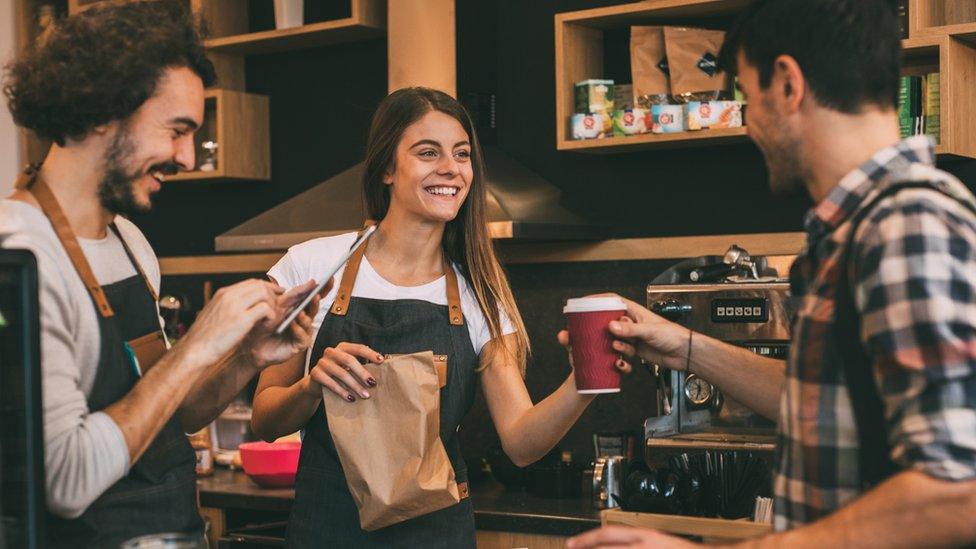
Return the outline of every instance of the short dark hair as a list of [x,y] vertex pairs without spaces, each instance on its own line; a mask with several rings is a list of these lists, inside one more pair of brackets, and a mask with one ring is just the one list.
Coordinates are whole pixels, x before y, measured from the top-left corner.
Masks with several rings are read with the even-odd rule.
[[7,65],[3,91],[16,124],[35,131],[39,137],[63,144],[67,138],[81,139],[97,126],[129,117],[153,94],[164,70],[173,67],[187,67],[199,75],[206,87],[217,80],[213,66],[206,57],[202,41],[203,31],[179,0],[151,0],[94,7],[62,20],[46,40],[30,47],[16,60]]
[[897,108],[901,58],[900,32],[892,0],[754,0],[734,23],[727,35],[720,53],[720,65],[729,74],[737,74],[737,52],[742,51],[746,59],[758,69],[760,86],[764,89],[770,85],[775,58],[787,54],[797,60],[818,104],[845,113],[857,113],[866,105]]

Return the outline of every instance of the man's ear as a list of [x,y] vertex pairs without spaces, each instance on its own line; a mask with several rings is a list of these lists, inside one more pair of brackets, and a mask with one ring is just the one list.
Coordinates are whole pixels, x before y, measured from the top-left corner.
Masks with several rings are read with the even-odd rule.
[[774,60],[771,87],[774,95],[784,108],[786,112],[793,112],[798,111],[807,91],[805,77],[798,63],[791,55],[781,55]]

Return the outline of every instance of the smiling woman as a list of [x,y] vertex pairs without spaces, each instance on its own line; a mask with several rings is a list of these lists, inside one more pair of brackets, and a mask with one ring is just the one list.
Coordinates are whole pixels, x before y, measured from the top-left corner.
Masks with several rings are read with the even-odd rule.
[[[312,324],[317,337],[303,364],[299,358],[263,371],[253,400],[252,430],[268,441],[302,428],[306,430],[287,535],[289,546],[305,547],[320,544],[360,547],[418,546],[475,547],[473,511],[467,496],[467,475],[457,432],[480,383],[504,449],[515,463],[523,466],[540,458],[555,445],[594,397],[578,394],[572,374],[551,396],[534,406],[522,380],[529,343],[506,277],[496,257],[487,230],[485,172],[481,150],[469,116],[455,99],[437,90],[410,87],[393,93],[381,103],[371,123],[362,184],[369,218],[380,221],[372,237],[354,252]],[[313,240],[293,247],[267,274],[285,287],[323,276],[334,259],[347,251],[357,236],[350,234]],[[421,417],[439,416],[439,439],[403,418],[405,409]],[[412,380],[387,381],[420,363],[437,375],[427,384],[420,374]],[[368,425],[379,416],[381,428],[350,431],[349,424]],[[372,489],[396,478],[393,494]]]

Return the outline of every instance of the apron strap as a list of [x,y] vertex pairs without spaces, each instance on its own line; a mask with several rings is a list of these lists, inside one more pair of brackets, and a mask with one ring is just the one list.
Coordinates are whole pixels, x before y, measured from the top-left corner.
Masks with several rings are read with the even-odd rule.
[[449,310],[449,321],[451,325],[459,326],[464,324],[463,311],[462,313],[458,280],[455,272],[452,266],[445,257],[444,262],[444,270],[446,279],[447,295]]
[[[346,316],[353,289],[361,263],[366,251],[368,241],[362,244],[350,257],[342,276],[335,300],[330,310],[331,315]],[[458,281],[455,271],[445,258],[443,267],[446,279],[447,296],[449,311],[448,318],[451,325],[459,326],[464,324],[464,319],[461,307],[460,294]]]
[[330,311],[333,315],[345,316],[348,310],[348,305],[351,298],[352,291],[359,269],[363,257],[364,257],[368,241],[362,244],[352,255],[348,261],[341,280],[339,287],[337,291],[336,298]]
[[109,226],[112,231],[114,232],[121,243],[126,254],[132,264],[143,280],[148,291],[152,297],[154,302],[158,302],[159,298],[157,293],[151,283],[140,264],[135,257],[123,236],[115,223],[113,221]]
[[50,221],[55,232],[74,267],[92,297],[101,316],[107,318],[114,316],[114,312],[101,286],[96,279],[72,229],[53,193],[41,177],[37,168],[29,168],[17,181],[18,189],[26,189],[34,196],[45,215]]

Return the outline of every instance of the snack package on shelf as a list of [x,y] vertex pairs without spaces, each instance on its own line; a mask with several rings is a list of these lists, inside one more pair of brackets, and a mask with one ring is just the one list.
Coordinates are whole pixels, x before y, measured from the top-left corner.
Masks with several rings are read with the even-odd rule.
[[605,79],[589,79],[575,83],[575,101],[577,114],[604,114],[608,116],[612,115],[614,108],[614,81]]
[[635,104],[632,84],[614,84],[614,106],[615,112],[623,110],[634,109],[636,105]]
[[669,65],[665,47],[663,26],[632,26],[630,40],[631,70],[633,81],[633,94],[636,107],[647,108],[655,104],[666,104],[670,102],[669,97],[671,87]]
[[692,101],[687,104],[687,130],[699,130],[709,128],[728,128],[741,127],[743,124],[741,104],[737,101],[714,101],[702,102]]
[[586,114],[574,114],[571,118],[571,131],[572,139],[576,140],[593,139],[599,139],[612,136],[613,134],[611,115],[603,113],[588,113]]
[[686,130],[685,123],[684,105],[651,105],[652,125],[652,133],[658,134],[682,132]]
[[650,111],[646,109],[635,108],[635,109],[614,110],[613,123],[613,136],[620,136],[637,135],[650,132],[652,124]]
[[725,37],[724,31],[679,27],[663,27],[664,41],[668,63],[670,80],[670,92],[674,102],[685,103],[692,101],[709,101],[721,99],[723,95],[728,97],[728,86],[726,74],[718,69],[718,54]]

